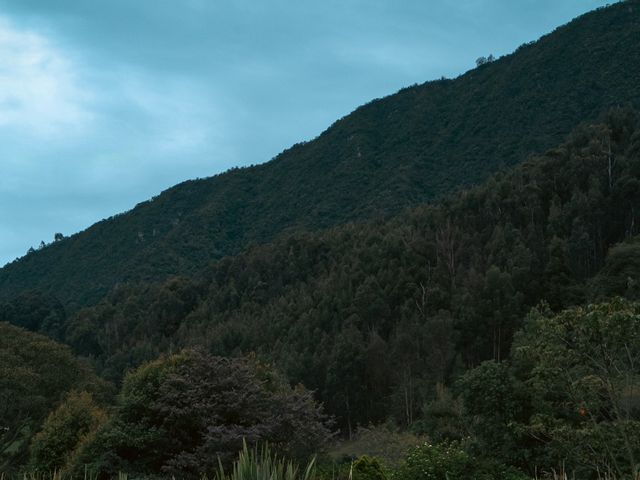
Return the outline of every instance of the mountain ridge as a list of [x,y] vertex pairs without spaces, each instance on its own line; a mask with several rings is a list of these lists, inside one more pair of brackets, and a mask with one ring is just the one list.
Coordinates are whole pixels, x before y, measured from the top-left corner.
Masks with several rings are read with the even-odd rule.
[[[196,276],[121,285],[95,305],[45,323],[23,311],[28,304],[47,304],[47,299],[20,298],[0,311],[16,312],[6,320],[55,336],[57,323],[63,325],[61,338],[79,354],[88,357],[102,376],[117,383],[124,372],[177,347],[203,348],[222,356],[258,355],[276,363],[292,382],[312,388],[333,414],[342,414],[346,394],[358,423],[381,421],[392,413],[387,404],[395,394],[396,407],[403,402],[398,386],[403,384],[407,366],[424,383],[414,389],[417,399],[437,383],[447,383],[461,370],[491,359],[499,361],[507,357],[513,336],[526,322],[527,311],[540,304],[553,311],[614,296],[640,297],[638,286],[627,281],[638,274],[640,188],[640,117],[633,110],[613,109],[604,123],[579,127],[566,143],[435,205],[423,205],[383,222],[362,220],[320,231],[294,234],[216,261]],[[607,167],[607,144],[617,161],[610,177]]]
[[640,77],[640,1],[629,0],[584,15],[508,55],[470,71],[453,80],[439,80],[403,89],[395,94],[365,104],[333,124],[313,141],[294,145],[267,163],[236,169],[206,179],[187,181],[164,191],[153,199],[9,264],[0,270],[0,298],[7,298],[32,287],[54,294],[67,304],[92,304],[119,282],[159,280],[170,275],[193,273],[213,259],[236,253],[252,243],[264,243],[289,230],[321,229],[363,218],[385,217],[480,181],[502,167],[515,164],[558,143],[580,122],[592,121],[614,104],[640,105],[640,89],[632,79]]

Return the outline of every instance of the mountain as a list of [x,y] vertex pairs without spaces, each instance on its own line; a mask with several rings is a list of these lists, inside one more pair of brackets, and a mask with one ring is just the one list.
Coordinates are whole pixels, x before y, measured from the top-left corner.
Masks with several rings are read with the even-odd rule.
[[337,416],[343,430],[391,419],[410,426],[434,394],[435,384],[449,384],[463,371],[487,359],[506,360],[514,333],[522,327],[530,308],[541,305],[550,312],[617,294],[640,299],[640,262],[640,117],[629,109],[613,109],[602,124],[579,127],[566,143],[439,203],[421,206],[386,221],[359,221],[318,232],[295,234],[217,261],[195,277],[175,277],[164,282],[121,285],[100,302],[61,319],[55,302],[38,326],[23,308],[39,302],[24,296],[9,305],[0,305],[0,320],[47,332],[55,323],[64,323],[62,339],[81,355],[91,358],[100,375],[117,383],[126,370],[182,347],[199,347],[226,357],[254,353],[277,365],[291,380],[314,390],[329,412]]
[[414,86],[363,106],[331,126],[315,140],[293,146],[265,164],[230,171],[211,178],[184,182],[125,213],[98,223],[84,231],[29,254],[0,270],[0,298],[6,299],[30,288],[57,296],[64,304],[88,305],[96,301],[114,286],[124,282],[164,279],[170,275],[195,273],[213,259],[237,253],[250,244],[267,242],[284,233],[304,229],[320,229],[364,218],[385,218],[411,206],[430,201],[466,185],[479,182],[498,169],[521,162],[531,153],[541,152],[561,142],[580,121],[593,121],[612,105],[640,104],[640,0],[629,0],[584,15],[535,42],[521,47],[510,55],[478,67],[453,80],[441,80]]
[[[345,435],[359,426],[386,421],[441,440],[468,438],[471,424],[474,436],[485,441],[483,455],[526,468],[542,465],[552,468],[566,460],[566,452],[541,436],[506,435],[513,428],[539,428],[540,408],[549,413],[541,398],[559,403],[552,411],[563,431],[583,435],[583,420],[573,409],[584,408],[584,397],[545,379],[530,383],[531,375],[549,375],[521,354],[523,345],[547,351],[549,343],[561,348],[549,354],[552,378],[575,384],[572,376],[558,375],[557,358],[564,358],[590,380],[583,384],[598,391],[601,385],[584,366],[584,357],[565,354],[574,347],[595,349],[609,362],[616,351],[620,359],[634,363],[627,346],[639,307],[618,300],[595,307],[605,315],[596,319],[582,315],[582,307],[554,318],[553,311],[613,296],[640,297],[640,118],[632,109],[613,108],[599,124],[579,126],[564,143],[505,172],[493,175],[484,184],[385,220],[359,221],[317,232],[297,233],[214,262],[197,276],[119,286],[97,304],[69,314],[55,297],[28,291],[0,307],[0,428],[0,471],[24,465],[30,444],[30,467],[44,464],[49,472],[72,459],[81,470],[84,462],[110,468],[115,454],[140,450],[132,458],[149,470],[155,463],[143,461],[175,444],[175,435],[152,424],[135,424],[147,399],[140,392],[160,393],[158,368],[177,356],[161,356],[188,347],[232,357],[248,355],[270,379],[272,365],[294,384],[301,382],[314,390]],[[167,418],[178,418],[179,438],[196,439],[192,415],[154,400],[152,407],[160,409],[163,429]],[[126,377],[117,404],[108,407],[111,389],[83,365],[88,359],[105,379],[121,383],[123,373],[143,363],[138,372]],[[193,405],[193,388],[173,375],[166,377]],[[15,325],[59,338],[85,359],[78,361],[67,348]],[[555,320],[570,316],[578,321],[559,338]],[[465,405],[475,409],[469,413],[444,385],[462,385]],[[504,400],[528,407],[505,409],[518,423],[498,421],[505,413]],[[106,420],[105,412],[129,412],[127,421]],[[509,376],[499,375],[514,359],[521,361]],[[529,333],[537,318],[544,318],[545,330]],[[625,389],[620,391],[625,406],[634,402]],[[610,416],[602,415],[603,428],[610,428]],[[211,376],[209,356],[202,371]],[[588,396],[601,408],[600,394]],[[508,356],[514,337],[518,349]],[[202,395],[201,382],[190,383]],[[538,389],[549,390],[551,395],[537,395]],[[53,409],[37,435],[40,422]],[[176,402],[174,389],[166,397]]]

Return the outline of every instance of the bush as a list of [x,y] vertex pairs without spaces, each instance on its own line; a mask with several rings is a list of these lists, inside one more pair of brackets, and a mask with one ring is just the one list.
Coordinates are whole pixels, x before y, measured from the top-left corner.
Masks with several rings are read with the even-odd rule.
[[324,462],[320,461],[316,470],[315,480],[387,480],[388,476],[382,462],[377,458],[364,455],[354,460],[345,455],[340,462]]
[[424,405],[422,413],[422,419],[415,422],[411,426],[411,430],[417,434],[425,435],[435,443],[455,441],[459,441],[468,435],[468,430],[464,421],[462,399],[454,397],[452,393],[442,384],[436,385],[436,398]]
[[195,478],[217,470],[219,458],[226,467],[230,465],[245,441],[250,445],[268,442],[272,449],[288,458],[305,460],[322,448],[331,435],[326,423],[328,419],[308,391],[299,386],[293,389],[270,367],[252,358],[221,358],[194,351],[186,351],[145,364],[125,378],[115,415],[75,459],[74,472],[82,473],[85,462],[93,470],[104,475],[115,475],[119,470],[138,475],[157,475]]
[[107,414],[94,403],[91,394],[84,392],[71,392],[60,406],[48,416],[43,425],[42,429],[34,438],[31,445],[30,469],[37,472],[50,472],[59,471],[67,464],[69,459],[81,443],[83,439],[93,434],[100,426],[106,422]]
[[528,478],[516,470],[495,462],[473,458],[456,443],[437,445],[425,444],[411,451],[405,461],[393,476],[393,480],[524,480]]
[[352,474],[352,480],[386,480],[386,475],[380,462],[376,458],[372,458],[365,455],[361,457],[353,463]]
[[256,447],[250,450],[247,446],[246,442],[243,442],[243,448],[239,455],[238,460],[234,462],[229,474],[225,473],[224,467],[220,464],[219,469],[216,476],[216,480],[309,480],[314,478],[315,465],[315,461],[311,460],[303,471],[290,461],[286,461],[273,453],[268,446],[263,446],[260,450]]
[[[44,337],[0,321],[0,469],[2,473],[11,474],[28,460],[28,449],[33,439],[33,435],[38,431],[50,412],[57,407],[66,394],[73,390],[85,390],[94,393],[98,399],[105,400],[109,395],[109,386],[97,378],[87,365],[75,358],[69,348]],[[0,316],[5,313],[0,305]]]
[[427,440],[427,436],[417,436],[410,432],[401,430],[388,423],[375,426],[359,427],[352,439],[342,442],[331,451],[331,456],[337,459],[347,458],[349,467],[352,460],[365,456],[373,457],[389,468],[396,468],[406,456],[408,451],[423,443]]
[[470,460],[468,455],[461,449],[454,445],[443,445],[437,446],[426,443],[411,451],[394,476],[394,480],[447,480],[455,478],[462,478],[465,473],[467,465]]

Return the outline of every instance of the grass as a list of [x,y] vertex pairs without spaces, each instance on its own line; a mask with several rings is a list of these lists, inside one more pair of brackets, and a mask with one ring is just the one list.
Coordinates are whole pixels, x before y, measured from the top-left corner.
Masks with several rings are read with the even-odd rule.
[[312,480],[315,476],[315,459],[312,459],[304,470],[300,470],[298,466],[291,462],[277,456],[265,445],[259,449],[255,447],[251,449],[248,448],[246,442],[243,442],[243,448],[233,465],[231,471],[227,474],[221,464],[216,476],[216,480]]
[[[316,480],[316,478],[330,478],[325,475],[316,476],[316,462],[314,458],[302,469],[295,463],[277,455],[266,445],[249,449],[245,441],[237,459],[227,473],[221,463],[212,480]],[[35,472],[26,473],[21,476],[11,476],[0,472],[0,480],[72,480],[74,479],[59,472],[55,471],[48,473]],[[579,480],[581,479],[562,470],[541,477],[537,475],[534,476],[535,480]],[[351,467],[345,472],[337,472],[331,475],[332,479],[344,478],[350,480],[354,477],[354,465],[351,461]],[[597,480],[621,480],[610,472],[598,472]],[[97,476],[85,471],[83,480],[97,480]],[[121,472],[112,480],[128,480],[128,474]],[[201,480],[208,480],[207,476],[201,476]],[[449,480],[464,480],[462,479],[450,478]],[[177,480],[173,476],[170,480]],[[640,480],[639,477],[633,480]]]
[[423,444],[428,440],[425,436],[418,436],[408,432],[404,432],[385,424],[377,426],[360,427],[352,439],[340,442],[328,452],[330,457],[335,461],[340,461],[345,458],[358,458],[365,455],[379,459],[386,466],[392,468],[398,467],[409,451],[416,446]]
[[[42,472],[31,472],[22,474],[22,476],[10,476],[0,472],[0,480],[69,480],[73,480],[73,477],[66,476],[61,472],[55,471],[46,473]],[[83,480],[97,480],[97,475],[92,475],[85,471]],[[119,473],[117,479],[118,480],[127,480],[129,476],[125,473]]]

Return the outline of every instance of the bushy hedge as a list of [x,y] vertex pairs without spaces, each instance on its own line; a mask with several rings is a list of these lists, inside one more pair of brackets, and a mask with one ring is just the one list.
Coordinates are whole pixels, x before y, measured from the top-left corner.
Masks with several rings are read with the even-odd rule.
[[497,463],[472,457],[457,443],[434,445],[426,443],[424,445],[417,447],[409,453],[405,461],[393,475],[393,480],[528,480],[526,476],[516,470]]

